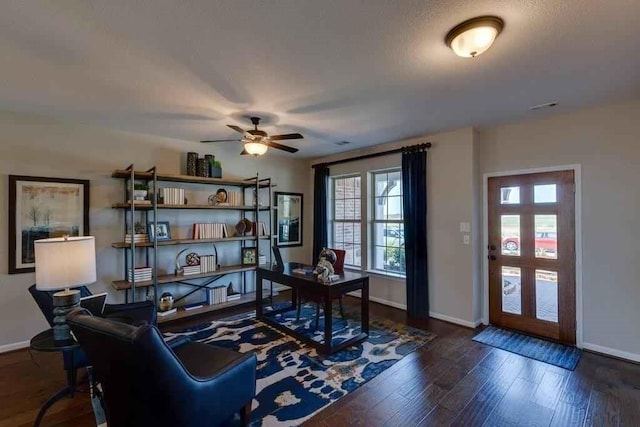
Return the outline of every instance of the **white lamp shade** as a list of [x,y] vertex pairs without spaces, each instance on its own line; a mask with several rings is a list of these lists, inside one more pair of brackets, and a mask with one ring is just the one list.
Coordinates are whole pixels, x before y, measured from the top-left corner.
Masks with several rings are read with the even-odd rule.
[[268,146],[262,143],[256,142],[247,142],[244,144],[244,148],[249,154],[257,156],[265,154],[268,148]]
[[95,240],[93,236],[85,236],[81,237],[53,238],[34,241],[35,250],[36,288],[40,290],[58,290],[92,283],[96,281],[96,267]]

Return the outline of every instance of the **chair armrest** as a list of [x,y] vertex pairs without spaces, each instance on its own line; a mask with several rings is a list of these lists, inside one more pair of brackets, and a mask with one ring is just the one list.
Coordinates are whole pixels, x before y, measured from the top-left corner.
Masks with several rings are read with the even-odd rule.
[[166,344],[173,350],[175,351],[180,347],[191,342],[190,338],[186,336],[177,336],[170,340],[165,340]]
[[154,303],[150,301],[142,301],[142,302],[123,304],[106,304],[103,311],[103,317],[134,325],[138,325],[143,323],[147,323],[152,325],[156,325],[156,318],[157,314]]

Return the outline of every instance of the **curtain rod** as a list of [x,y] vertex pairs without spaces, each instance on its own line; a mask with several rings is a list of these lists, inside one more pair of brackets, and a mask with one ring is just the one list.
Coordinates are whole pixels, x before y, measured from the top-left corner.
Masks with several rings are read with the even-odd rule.
[[372,158],[394,154],[401,153],[408,149],[427,149],[431,147],[433,143],[427,142],[428,143],[417,144],[412,146],[408,146],[386,151],[364,155],[354,157],[350,158],[316,164],[312,165],[312,168],[315,169],[322,167],[326,167],[338,164],[362,160]]

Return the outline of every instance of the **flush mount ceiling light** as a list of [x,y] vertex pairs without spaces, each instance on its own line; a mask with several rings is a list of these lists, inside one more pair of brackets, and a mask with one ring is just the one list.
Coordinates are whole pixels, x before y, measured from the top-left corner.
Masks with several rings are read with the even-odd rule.
[[482,16],[465,21],[453,28],[447,35],[445,39],[446,45],[452,49],[456,55],[463,57],[476,57],[489,49],[504,27],[504,22],[501,18],[494,16]]
[[249,141],[244,143],[244,149],[247,153],[255,156],[259,156],[265,154],[268,148],[269,147],[265,144],[258,142]]

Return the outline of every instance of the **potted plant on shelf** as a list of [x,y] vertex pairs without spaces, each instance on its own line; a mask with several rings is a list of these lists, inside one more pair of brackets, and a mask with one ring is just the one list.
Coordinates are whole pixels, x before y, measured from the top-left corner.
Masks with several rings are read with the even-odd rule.
[[134,195],[134,200],[145,200],[147,196],[149,187],[147,184],[139,183],[135,183],[134,186],[133,197]]
[[216,160],[212,160],[210,163],[210,177],[217,178],[222,178],[222,175],[221,162]]

